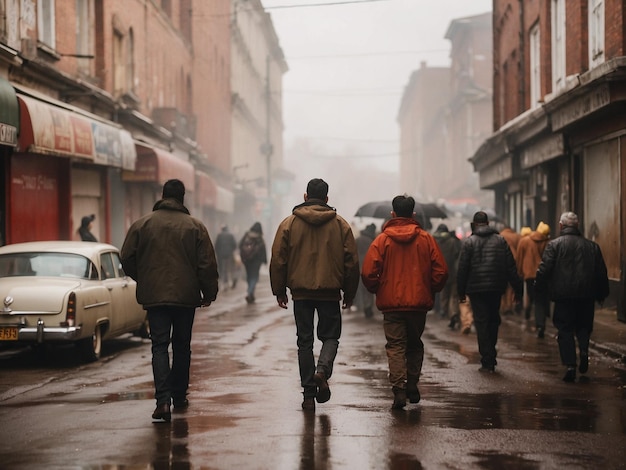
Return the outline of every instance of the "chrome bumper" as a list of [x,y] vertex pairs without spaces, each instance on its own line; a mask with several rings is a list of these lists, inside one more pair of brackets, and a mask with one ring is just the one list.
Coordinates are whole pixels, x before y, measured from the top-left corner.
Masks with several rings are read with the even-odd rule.
[[51,341],[73,341],[80,337],[81,330],[81,326],[67,327],[46,327],[43,321],[39,320],[36,327],[18,327],[18,341],[41,343]]

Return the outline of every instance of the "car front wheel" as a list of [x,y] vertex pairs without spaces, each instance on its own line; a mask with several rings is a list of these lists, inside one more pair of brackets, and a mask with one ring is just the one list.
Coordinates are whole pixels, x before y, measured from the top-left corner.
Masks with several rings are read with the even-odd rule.
[[76,343],[79,349],[81,354],[86,362],[92,362],[96,361],[100,358],[101,354],[102,344],[102,330],[100,326],[96,326],[91,336],[87,338],[81,340]]

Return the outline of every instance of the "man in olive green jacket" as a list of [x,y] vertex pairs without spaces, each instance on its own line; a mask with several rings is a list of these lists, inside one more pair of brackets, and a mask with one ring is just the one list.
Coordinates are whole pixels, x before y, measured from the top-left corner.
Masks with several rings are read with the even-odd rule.
[[[216,297],[218,290],[218,273],[214,248],[206,228],[200,221],[190,216],[188,210],[183,204],[185,191],[184,184],[179,180],[168,180],[163,187],[163,198],[156,203],[152,212],[133,223],[128,232],[121,251],[121,261],[125,272],[137,282],[136,300],[147,310],[152,344],[152,364],[157,406],[152,416],[156,421],[167,421],[171,420],[170,405],[172,401],[175,409],[188,408],[187,394],[191,353],[190,344],[196,307],[209,305]],[[173,358],[171,369],[168,348],[172,342]]]
[[[287,292],[289,287],[294,303],[294,314],[297,332],[298,359],[304,399],[302,409],[310,411],[315,410],[315,398],[320,404],[330,400],[330,389],[327,381],[331,377],[341,332],[341,312],[340,305],[343,290],[343,309],[349,309],[356,294],[360,275],[356,244],[350,225],[327,204],[328,183],[315,177],[308,184],[303,203],[295,207],[292,214],[280,223],[273,243],[270,267],[271,287],[279,306],[286,309],[288,301]],[[314,336],[314,316],[316,309],[318,314],[317,337],[323,343],[316,366],[313,352]]]

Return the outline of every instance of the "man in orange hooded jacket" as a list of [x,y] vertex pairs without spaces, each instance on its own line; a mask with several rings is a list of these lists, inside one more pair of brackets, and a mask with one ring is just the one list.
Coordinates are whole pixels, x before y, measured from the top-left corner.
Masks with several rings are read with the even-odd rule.
[[407,395],[411,403],[419,403],[420,395],[417,385],[421,374],[424,352],[424,347],[421,337],[424,330],[427,312],[433,307],[435,293],[441,291],[448,278],[448,269],[439,247],[433,236],[422,228],[414,218],[415,201],[411,196],[401,195],[392,200],[392,218],[384,225],[383,230],[372,243],[364,259],[361,275],[364,286],[371,292],[376,294],[376,306],[384,315],[383,325],[387,342],[386,349],[389,366],[389,378],[394,396],[392,409],[402,409],[406,406]]

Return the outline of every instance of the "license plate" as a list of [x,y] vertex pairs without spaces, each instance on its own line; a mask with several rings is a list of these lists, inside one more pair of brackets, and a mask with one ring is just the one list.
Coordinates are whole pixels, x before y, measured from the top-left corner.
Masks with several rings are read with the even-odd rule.
[[0,327],[0,341],[17,341],[18,339],[18,331],[17,327]]

